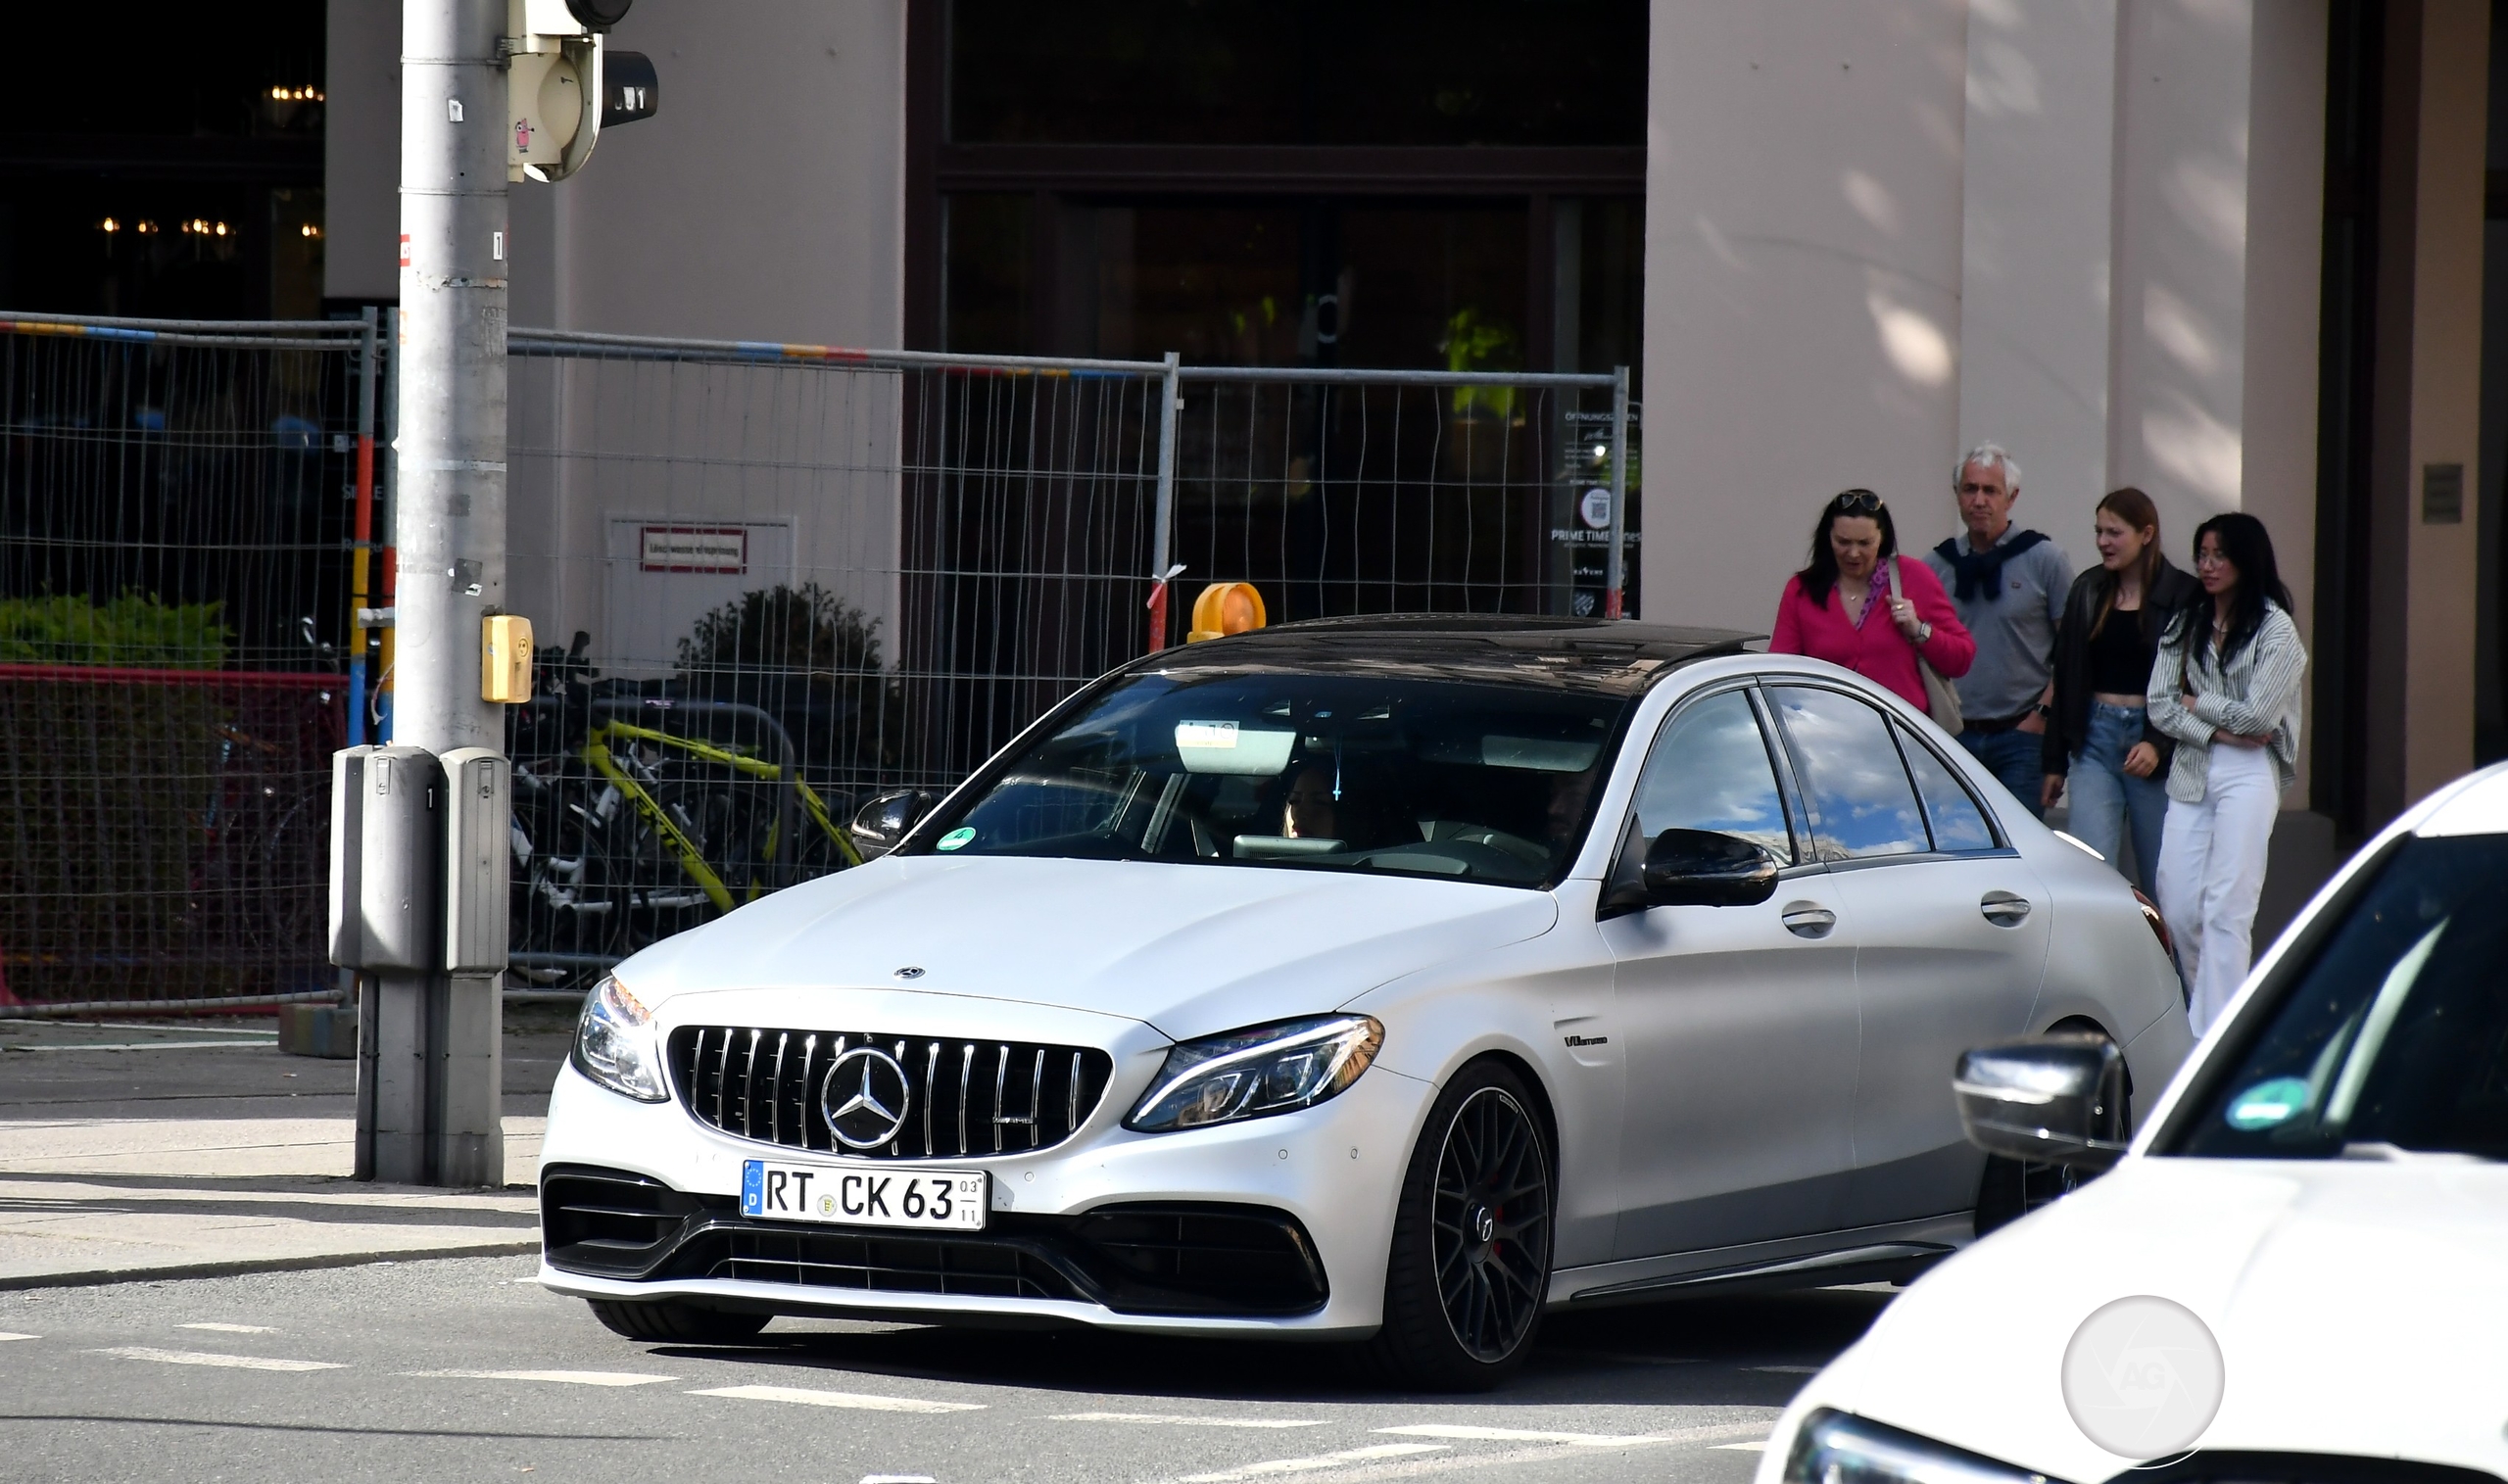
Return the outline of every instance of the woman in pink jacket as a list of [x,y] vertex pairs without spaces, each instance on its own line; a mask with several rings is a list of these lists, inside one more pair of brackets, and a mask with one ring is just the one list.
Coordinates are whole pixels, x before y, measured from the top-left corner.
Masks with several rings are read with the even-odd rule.
[[[1813,536],[1809,565],[1788,579],[1769,645],[1770,652],[1806,654],[1850,668],[1899,694],[1921,712],[1927,710],[1927,696],[1917,663],[1918,652],[1946,679],[1966,674],[1976,649],[1940,584],[1923,561],[1898,561],[1894,524],[1884,502],[1871,491],[1854,488],[1827,503]],[[1884,561],[1896,566],[1898,596],[1892,597],[1890,574],[1880,567]]]

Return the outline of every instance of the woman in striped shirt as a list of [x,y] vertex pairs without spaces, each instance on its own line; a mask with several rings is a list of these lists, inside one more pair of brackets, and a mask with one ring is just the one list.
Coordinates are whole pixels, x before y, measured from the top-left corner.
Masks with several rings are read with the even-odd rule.
[[2251,931],[2282,793],[2294,781],[2299,726],[2299,686],[2307,659],[2265,526],[2251,514],[2227,513],[2206,521],[2196,531],[2194,568],[2204,595],[2179,611],[2155,655],[2146,697],[2148,721],[2180,742],[2172,759],[2156,884],[2159,908],[2175,938],[2194,1030],[2199,1035],[2219,1017],[2249,970]]

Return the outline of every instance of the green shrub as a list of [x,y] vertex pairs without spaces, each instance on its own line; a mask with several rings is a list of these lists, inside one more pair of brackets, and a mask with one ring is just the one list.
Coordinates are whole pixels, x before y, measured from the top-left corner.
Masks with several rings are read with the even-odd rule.
[[81,596],[50,596],[0,599],[0,662],[92,665],[140,668],[218,669],[223,665],[232,632],[221,621],[222,603],[169,604],[150,595],[127,592],[102,603]]
[[805,775],[847,789],[851,781],[897,761],[900,693],[883,668],[878,620],[815,583],[753,590],[700,617],[678,646],[679,674],[691,695],[754,704],[776,716],[791,734]]

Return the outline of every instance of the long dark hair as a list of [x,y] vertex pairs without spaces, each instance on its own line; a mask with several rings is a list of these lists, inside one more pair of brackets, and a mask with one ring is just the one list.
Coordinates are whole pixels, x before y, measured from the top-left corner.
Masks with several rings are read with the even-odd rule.
[[[2144,596],[2144,613],[2146,621],[2151,614],[2153,582],[2161,560],[2159,520],[2154,502],[2138,487],[2120,487],[2102,498],[2095,509],[2111,512],[2137,532],[2147,530],[2150,534],[2137,562],[2138,582]],[[2088,638],[2097,640],[2119,598],[2122,583],[2121,574],[2112,570],[2102,573],[2100,600]],[[2146,642],[2152,631],[2145,627],[2142,632]]]
[[[2214,536],[2222,555],[2240,574],[2232,605],[2232,621],[2218,659],[2224,665],[2259,630],[2264,620],[2268,598],[2288,612],[2293,608],[2292,596],[2278,574],[2278,566],[2268,531],[2260,519],[2243,512],[2227,512],[2206,520],[2195,530],[2192,551],[2198,555],[2206,534]],[[2209,645],[2212,631],[2210,595],[2197,590],[2186,608],[2181,642],[2188,664]]]
[[1846,490],[1831,499],[1824,506],[1813,533],[1808,565],[1795,574],[1804,594],[1815,607],[1825,607],[1840,573],[1830,542],[1831,529],[1839,517],[1874,518],[1880,530],[1879,560],[1886,561],[1895,555],[1898,549],[1894,524],[1889,509],[1873,492],[1861,488]]

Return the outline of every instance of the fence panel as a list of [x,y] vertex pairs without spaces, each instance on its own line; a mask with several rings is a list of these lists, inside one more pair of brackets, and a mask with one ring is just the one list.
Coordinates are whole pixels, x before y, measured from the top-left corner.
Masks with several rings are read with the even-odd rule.
[[345,634],[357,397],[365,328],[358,323],[234,324],[45,319],[0,316],[0,1013],[66,1013],[94,1005],[142,1010],[244,1005],[331,992],[323,930],[329,753],[343,742],[345,703],[338,664]]
[[[1183,641],[1192,596],[1211,581],[1255,582],[1275,619],[1395,611],[1596,612],[1626,502],[1610,500],[1613,377],[1203,368],[1156,362],[1001,359],[514,330],[509,340],[509,605],[534,619],[544,660],[536,701],[509,714],[515,785],[512,986],[571,990],[634,948],[856,859],[843,826],[860,802],[887,789],[946,790],[1061,697],[1153,644]],[[388,694],[389,641],[373,675],[353,676],[352,573],[362,544],[356,435],[383,373],[364,325],[0,320],[0,1013],[235,1006],[330,993],[322,937],[329,752],[389,717],[357,703],[367,681]],[[1154,631],[1155,572],[1185,569]],[[388,551],[388,513],[377,505],[372,547]]]
[[[1212,580],[1252,581],[1264,594],[1273,621],[1360,613],[1450,611],[1590,615],[1601,610],[1609,576],[1597,570],[1578,582],[1578,551],[1611,538],[1617,504],[1609,499],[1612,376],[1185,368],[1177,464],[1174,559],[1186,565],[1185,591]],[[1182,641],[1184,621],[1180,603],[1167,638]]]
[[509,342],[509,596],[543,636],[543,697],[510,731],[517,785],[515,977],[543,987],[573,986],[613,958],[782,884],[850,863],[843,827],[860,801],[885,789],[946,789],[1060,696],[1140,650],[1157,488],[1160,364],[1002,360],[750,344],[661,341],[516,330]]

